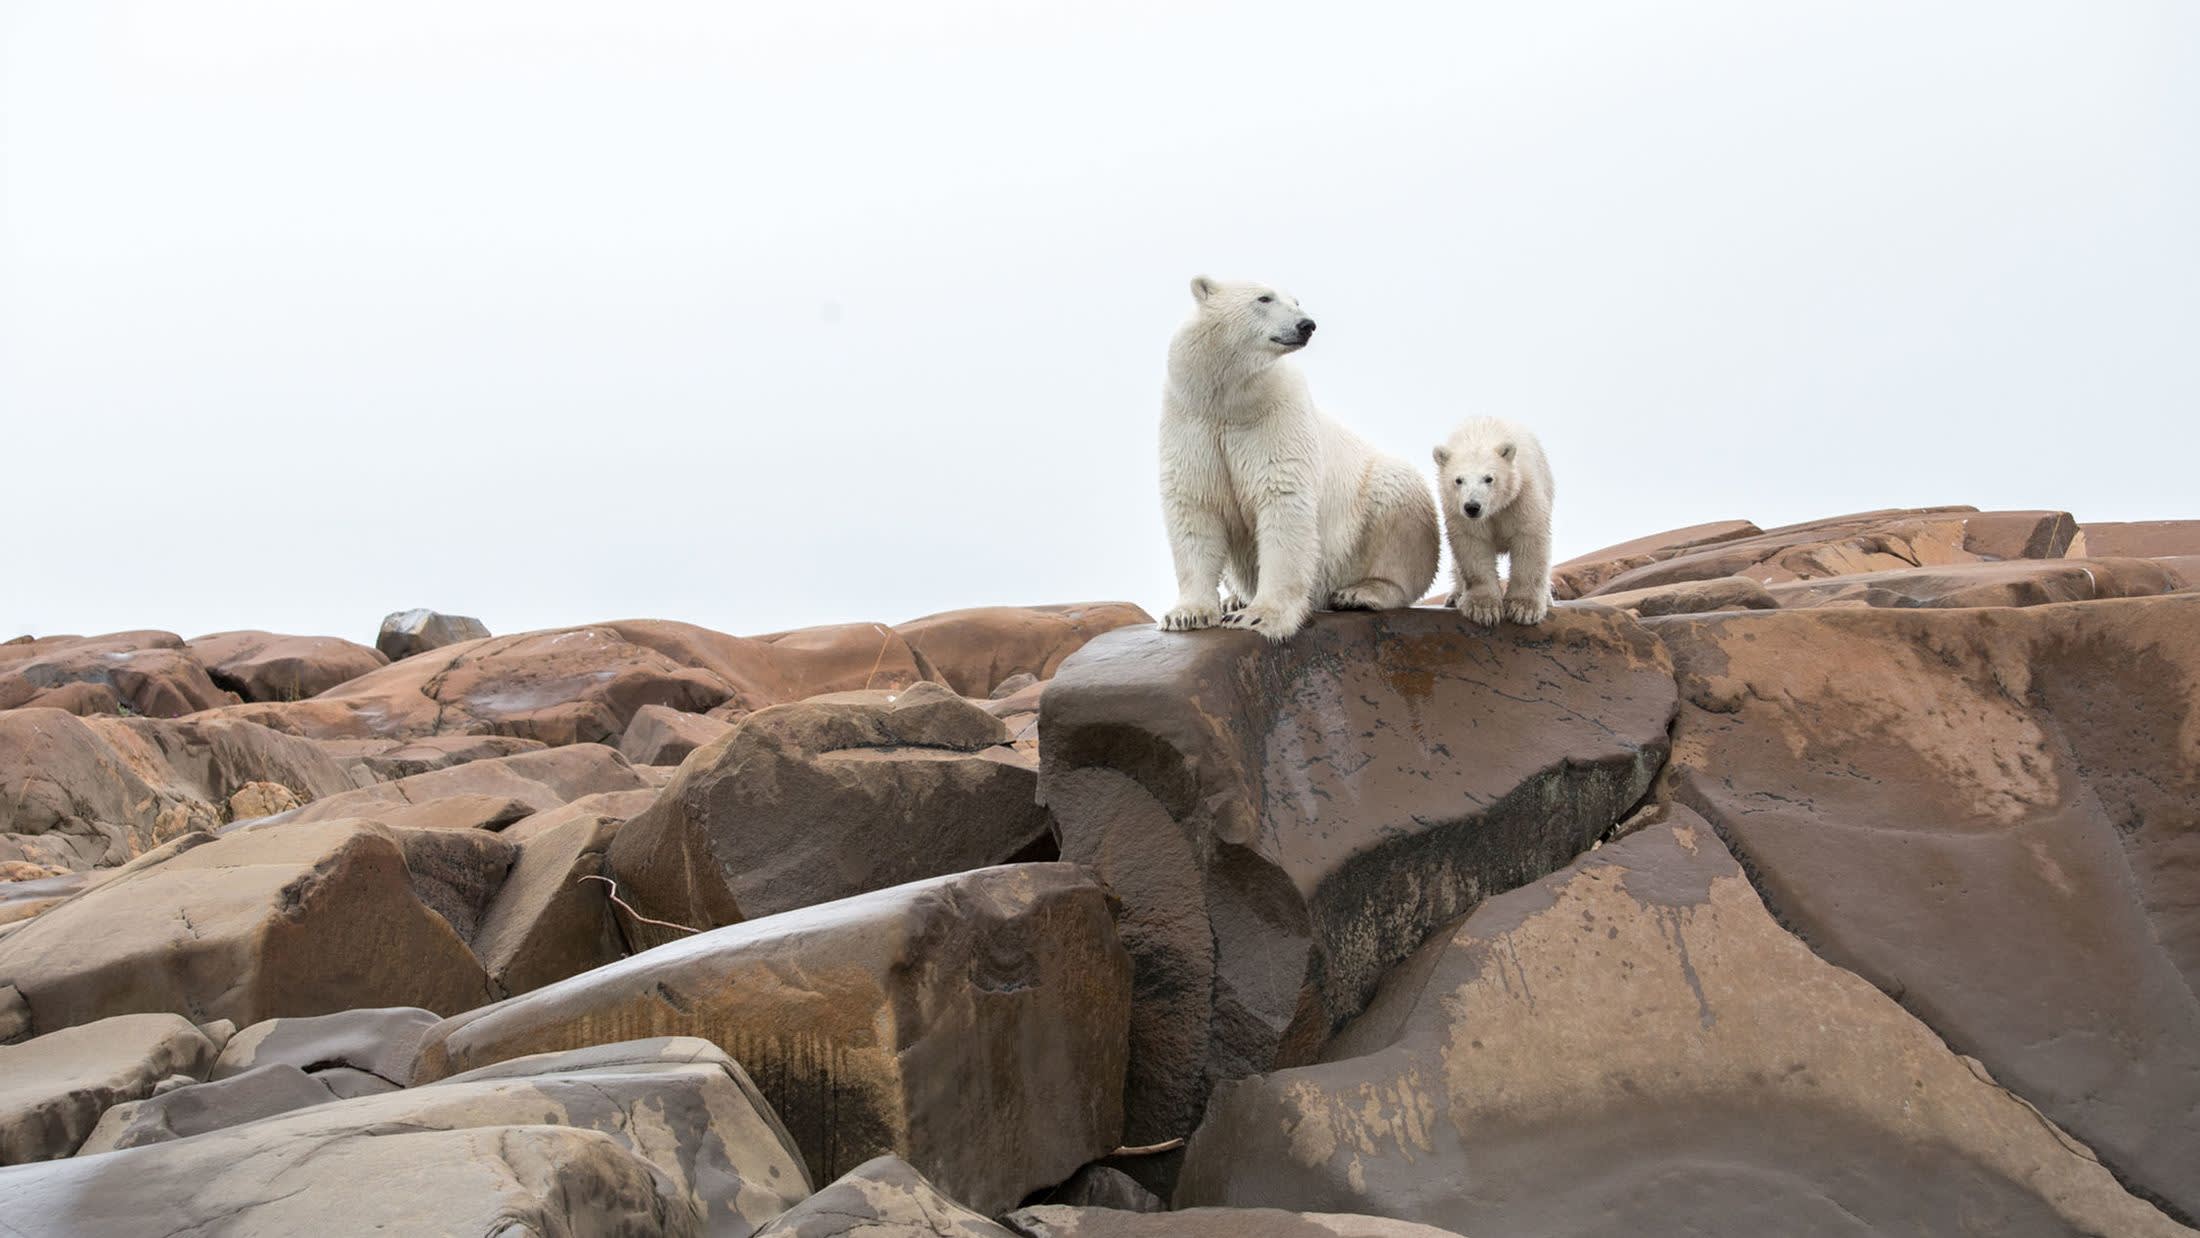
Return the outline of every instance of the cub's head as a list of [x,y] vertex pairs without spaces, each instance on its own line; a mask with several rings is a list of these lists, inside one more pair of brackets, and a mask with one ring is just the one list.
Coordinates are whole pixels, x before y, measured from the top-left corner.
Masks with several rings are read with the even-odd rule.
[[1310,340],[1317,324],[1306,316],[1295,299],[1273,288],[1254,283],[1220,281],[1201,275],[1190,282],[1199,321],[1216,329],[1225,343],[1248,351],[1280,356],[1303,348]]
[[1489,418],[1467,423],[1432,451],[1439,479],[1439,499],[1449,513],[1470,520],[1486,519],[1502,511],[1518,497],[1522,487],[1522,474],[1518,466],[1519,439],[1513,427]]

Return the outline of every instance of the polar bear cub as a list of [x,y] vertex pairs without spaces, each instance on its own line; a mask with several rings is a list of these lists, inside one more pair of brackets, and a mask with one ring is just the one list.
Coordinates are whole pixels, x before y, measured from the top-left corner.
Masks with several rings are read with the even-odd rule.
[[[1180,595],[1160,626],[1178,631],[1221,625],[1247,628],[1278,642],[1297,632],[1313,609],[1385,609],[1411,605],[1433,582],[1438,562],[1437,517],[1423,476],[1403,461],[1385,455],[1316,409],[1302,375],[1283,358],[1308,344],[1316,325],[1293,298],[1265,285],[1193,279],[1194,312],[1171,342],[1160,432],[1160,489]],[[1218,589],[1226,583],[1231,597],[1218,605]]]
[[[1476,624],[1495,625],[1502,616],[1520,624],[1540,624],[1549,614],[1553,478],[1538,438],[1523,427],[1497,418],[1475,418],[1461,425],[1433,451],[1446,536],[1454,559],[1454,588],[1447,602]],[[1510,555],[1508,578],[1501,591],[1497,563],[1498,554]]]

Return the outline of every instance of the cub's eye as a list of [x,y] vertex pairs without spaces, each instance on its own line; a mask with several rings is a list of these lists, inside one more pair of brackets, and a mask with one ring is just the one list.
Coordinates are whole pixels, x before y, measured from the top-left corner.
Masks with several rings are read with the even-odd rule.
[[1491,484],[1494,480],[1492,476],[1485,475],[1481,480],[1483,484]]
[[1274,299],[1272,295],[1262,295],[1257,298],[1258,303],[1272,303]]
[[1463,476],[1455,479],[1455,484],[1461,486],[1465,485],[1465,479]]

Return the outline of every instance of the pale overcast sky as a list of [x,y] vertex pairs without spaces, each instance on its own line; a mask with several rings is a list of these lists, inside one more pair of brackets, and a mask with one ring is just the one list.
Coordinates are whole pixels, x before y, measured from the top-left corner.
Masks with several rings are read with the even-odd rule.
[[656,615],[743,633],[977,605],[1127,597],[1159,612],[1174,595],[1155,494],[1154,440],[1164,351],[1197,272],[1281,284],[1322,324],[1301,362],[1326,409],[1417,464],[1456,419],[1493,412],[1535,425],[1556,464],[1560,554],[1707,518],[1780,522],[1885,505],[2060,506],[2087,520],[2200,515],[2200,6],[2189,1],[1441,4],[482,2],[455,0],[0,0],[0,449],[9,513],[0,633],[254,627],[370,638],[384,611],[422,605],[479,615],[496,631]]

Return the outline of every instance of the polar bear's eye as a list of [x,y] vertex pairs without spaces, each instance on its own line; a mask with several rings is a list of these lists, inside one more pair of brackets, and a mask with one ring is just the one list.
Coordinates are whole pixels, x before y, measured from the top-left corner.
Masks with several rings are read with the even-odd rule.
[[1258,302],[1264,304],[1273,302],[1274,298],[1269,295],[1262,295],[1257,298]]
[[1486,475],[1481,479],[1483,484],[1492,484],[1494,479],[1493,476]]

